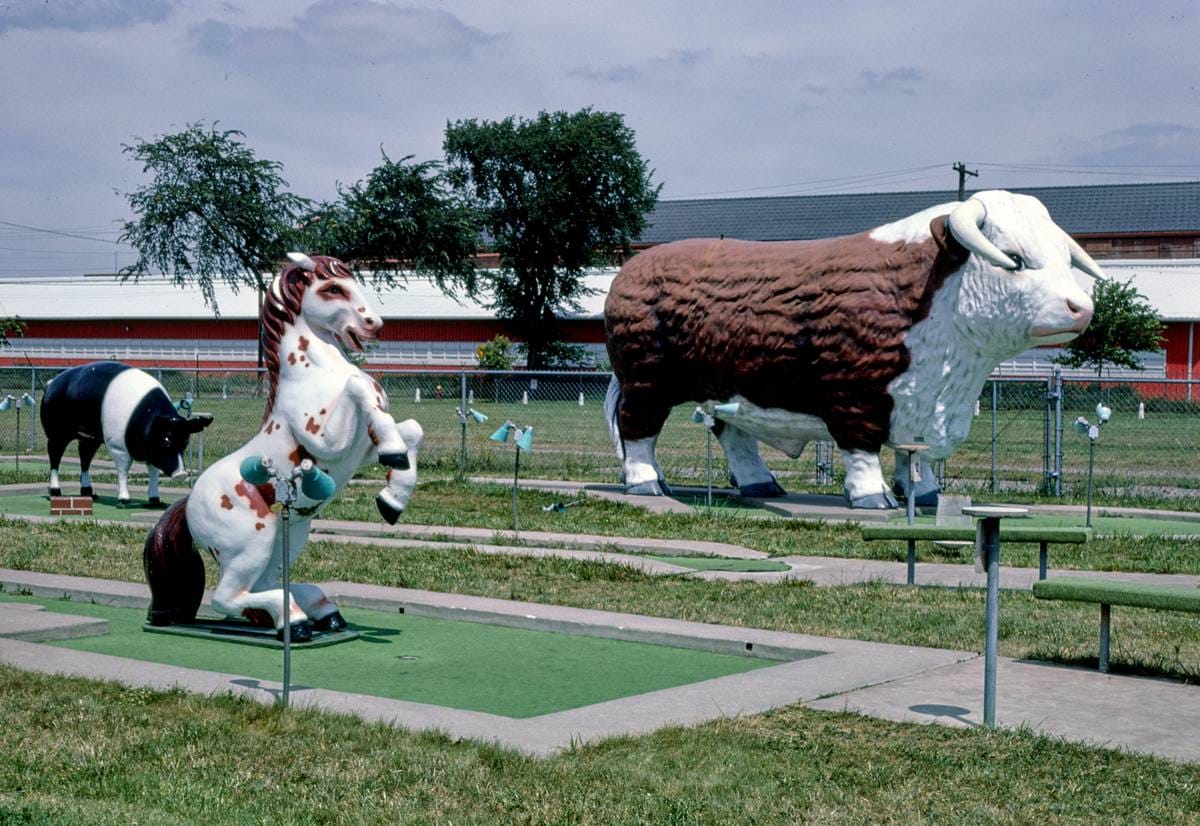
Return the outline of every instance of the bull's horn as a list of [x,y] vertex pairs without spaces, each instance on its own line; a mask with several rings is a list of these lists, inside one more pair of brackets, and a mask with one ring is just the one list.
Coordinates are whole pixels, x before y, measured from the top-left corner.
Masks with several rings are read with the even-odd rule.
[[954,209],[949,215],[948,222],[952,234],[965,248],[993,264],[1004,269],[1013,270],[1017,269],[1017,264],[1008,256],[1001,252],[980,230],[986,218],[986,206],[978,199],[969,199]]
[[1084,250],[1075,240],[1068,235],[1067,240],[1071,258],[1072,265],[1085,272],[1094,278],[1099,279],[1105,278],[1104,274],[1097,264]]
[[316,263],[308,256],[299,252],[288,252],[287,257],[302,269],[313,273],[317,267]]

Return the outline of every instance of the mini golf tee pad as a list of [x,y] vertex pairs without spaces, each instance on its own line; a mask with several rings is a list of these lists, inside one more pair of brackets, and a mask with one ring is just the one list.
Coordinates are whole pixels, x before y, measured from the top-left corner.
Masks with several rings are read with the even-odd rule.
[[[168,634],[279,649],[283,649],[284,642],[277,638],[275,629],[252,625],[248,621],[230,618],[208,620],[198,619],[188,623],[157,626],[145,623],[142,630],[149,632]],[[301,642],[292,639],[291,646],[296,649],[308,649],[329,646],[357,639],[360,634],[348,628],[337,631],[314,631],[311,641]]]

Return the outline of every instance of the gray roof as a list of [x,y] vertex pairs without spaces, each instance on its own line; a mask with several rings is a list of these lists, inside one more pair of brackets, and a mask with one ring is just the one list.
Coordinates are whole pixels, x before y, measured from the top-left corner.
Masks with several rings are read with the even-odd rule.
[[[799,240],[846,235],[864,231],[938,204],[957,200],[957,190],[660,201],[648,218],[649,224],[638,243],[663,243],[684,238],[721,236],[750,240]],[[1194,182],[1023,188],[1011,190],[1034,196],[1043,202],[1058,225],[1072,235],[1166,232],[1200,233],[1200,181]]]

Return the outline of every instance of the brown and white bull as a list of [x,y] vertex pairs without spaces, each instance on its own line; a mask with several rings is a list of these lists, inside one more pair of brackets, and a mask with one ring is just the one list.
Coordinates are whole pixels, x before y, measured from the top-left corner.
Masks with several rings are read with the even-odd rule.
[[[604,308],[608,351],[614,373],[605,408],[629,492],[661,495],[666,486],[654,455],[655,441],[672,407],[685,402],[697,403],[719,420],[716,429],[734,481],[744,496],[774,496],[784,492],[759,456],[757,442],[765,442],[795,459],[810,440],[833,440],[841,450],[846,470],[845,495],[854,508],[883,508],[897,505],[882,474],[879,453],[884,444],[925,443],[931,459],[946,458],[968,436],[975,401],[993,367],[1035,345],[1066,343],[1085,329],[1092,316],[1092,301],[1073,279],[1072,266],[1098,278],[1104,276],[1094,261],[1057,225],[1036,198],[1002,191],[985,191],[961,203],[943,204],[858,235],[803,242],[753,242],[697,238],[654,247],[631,258],[614,280]],[[936,498],[937,486],[925,462],[915,493],[919,501]],[[736,414],[713,413],[717,404],[738,402]],[[899,463],[897,479],[908,469]]]

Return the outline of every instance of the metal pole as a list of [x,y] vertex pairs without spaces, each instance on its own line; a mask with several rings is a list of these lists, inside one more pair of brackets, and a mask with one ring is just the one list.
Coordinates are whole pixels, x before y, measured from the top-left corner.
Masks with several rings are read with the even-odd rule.
[[519,467],[520,448],[515,446],[514,480],[513,484],[512,501],[513,517],[514,533],[519,532],[518,513],[518,489]]
[[[459,475],[460,481],[465,478],[465,471],[467,459],[467,428],[466,419],[462,417],[461,426],[462,430],[461,437],[460,460],[460,468]],[[460,371],[460,410],[464,417],[468,410],[466,371]]]
[[[916,470],[914,463],[915,457],[913,451],[904,451],[908,461],[906,476],[906,508],[907,524],[912,526],[915,522],[915,514],[914,477]],[[915,585],[915,567],[916,555],[914,538],[907,541],[907,566],[906,577],[908,585]]]
[[1089,463],[1088,467],[1087,500],[1086,527],[1092,527],[1091,519],[1092,505],[1093,483],[1094,454],[1095,450],[1095,439],[1089,439]]
[[1043,453],[1043,475],[1042,494],[1048,494],[1052,492],[1052,482],[1051,475],[1052,469],[1051,427],[1051,412],[1050,403],[1052,396],[1052,378],[1048,378],[1044,399],[1044,430]]
[[1100,607],[1100,641],[1098,669],[1101,673],[1107,673],[1109,669],[1110,639],[1110,619],[1111,605],[1102,603]]
[[997,441],[998,431],[997,426],[998,422],[997,417],[997,413],[999,392],[999,383],[993,378],[992,384],[991,429],[991,464],[990,491],[994,493],[997,489]]
[[988,726],[995,726],[995,720],[998,632],[999,572],[999,519],[995,517],[984,517],[979,523],[980,540],[985,559],[987,575],[985,621],[985,669],[983,722]]
[[1063,385],[1061,368],[1055,366],[1054,371],[1055,388],[1054,392],[1055,404],[1055,427],[1054,440],[1055,444],[1054,463],[1054,496],[1059,497],[1063,496],[1062,485],[1062,477],[1064,453],[1063,436],[1063,422],[1062,418],[1063,404]]
[[290,611],[291,597],[289,563],[289,538],[290,506],[286,503],[280,513],[282,520],[282,557],[283,561],[282,578],[283,600],[283,643],[284,647],[282,704],[286,709],[289,705],[290,693],[291,655],[291,634]]
[[707,482],[706,505],[709,515],[711,515],[712,503],[713,478],[712,447],[712,432],[711,428],[706,428],[707,460]]
[[19,479],[20,445],[20,437],[21,433],[20,426],[20,421],[21,403],[18,400],[16,410],[16,437],[14,441],[15,469]]

